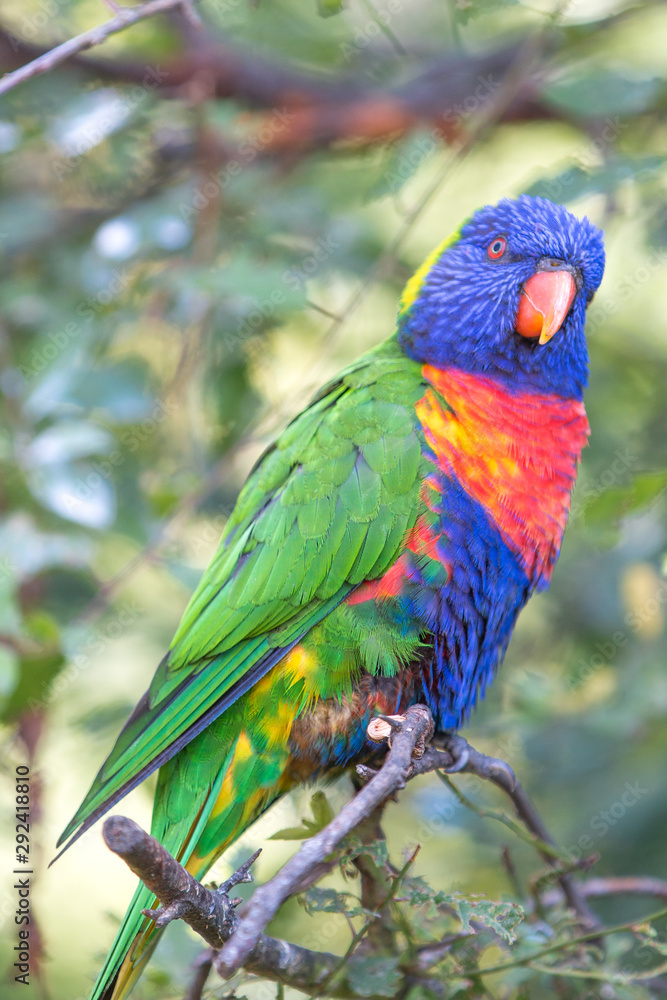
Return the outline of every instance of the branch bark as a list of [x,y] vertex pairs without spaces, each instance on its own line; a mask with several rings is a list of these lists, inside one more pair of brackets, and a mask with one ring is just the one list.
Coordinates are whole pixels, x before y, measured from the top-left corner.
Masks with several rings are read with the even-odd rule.
[[325,828],[313,837],[305,841],[299,850],[273,879],[257,890],[250,901],[246,914],[231,938],[223,947],[215,962],[216,970],[224,977],[228,977],[245,964],[255,948],[263,930],[275,915],[282,904],[305,878],[313,866],[324,860],[340,843],[390,795],[404,787],[410,773],[415,747],[433,734],[433,723],[430,713],[424,705],[415,705],[408,709],[404,722],[398,727],[383,766],[374,776]]
[[317,994],[326,985],[327,995],[344,1000],[355,1000],[359,995],[349,984],[339,956],[309,950],[262,933],[283,902],[301,885],[312,869],[325,859],[356,826],[371,815],[387,797],[404,786],[409,775],[415,748],[433,733],[431,713],[422,705],[410,707],[403,723],[398,725],[392,744],[382,767],[326,828],[304,843],[299,851],[274,878],[256,891],[248,906],[247,916],[241,922],[235,911],[236,900],[230,900],[228,894],[231,887],[239,882],[252,880],[249,870],[256,854],[216,890],[207,889],[185,870],[161,844],[126,817],[114,816],[106,820],[102,833],[109,849],[120,856],[160,901],[160,909],[143,911],[161,928],[174,919],[183,919],[214,949],[222,949],[214,961],[215,969],[226,978],[242,966],[249,972],[311,994]]
[[[249,867],[256,855],[217,890],[207,889],[184,869],[161,844],[130,819],[122,816],[113,816],[106,820],[102,832],[108,848],[116,853],[157,897],[162,905],[160,910],[144,911],[163,927],[173,919],[182,919],[197,932],[211,948],[218,950],[234,931],[240,920],[234,911],[235,901],[228,898],[228,890],[232,884],[249,880]],[[317,993],[319,989],[339,967],[340,958],[330,953],[314,952],[288,942],[260,934],[245,962],[246,971],[308,993]],[[356,995],[342,988],[331,995],[343,998]]]
[[[203,80],[211,97],[222,99],[232,98],[249,107],[281,114],[280,126],[263,146],[263,153],[301,152],[343,140],[357,139],[373,142],[397,137],[421,125],[435,126],[435,141],[453,141],[464,133],[463,124],[474,110],[483,108],[503,85],[521,55],[526,40],[475,55],[449,54],[432,59],[425,69],[404,82],[384,87],[372,86],[362,75],[309,72],[238,47],[222,38],[213,38],[204,30],[193,28],[182,55],[161,66],[149,83],[152,92],[166,98],[186,98],[194,87],[199,92]],[[0,64],[19,67],[0,80],[0,93],[6,92],[27,79],[65,62],[97,78],[146,85],[147,63],[130,60],[89,58],[81,53],[143,18],[179,8],[184,0],[151,0],[142,7],[129,11],[54,48],[45,50],[17,39],[0,26]],[[533,74],[522,82],[498,120],[507,121],[563,118],[563,114],[541,99],[541,80]],[[544,49],[553,48],[553,39],[541,39]]]
[[[104,824],[104,838],[109,848],[121,857],[161,902],[160,909],[143,911],[161,928],[174,919],[184,919],[215,952],[212,963],[219,974],[227,979],[242,967],[249,972],[314,995],[326,987],[327,995],[344,1000],[358,1000],[337,955],[315,952],[266,935],[262,932],[288,897],[312,884],[314,872],[321,874],[331,867],[330,855],[343,840],[361,824],[376,821],[379,808],[410,779],[433,770],[470,773],[496,784],[512,799],[518,816],[537,839],[536,847],[553,844],[553,839],[507,763],[479,752],[458,735],[451,737],[442,749],[426,745],[433,733],[433,720],[425,705],[413,705],[403,717],[383,718],[392,735],[391,744],[379,771],[360,765],[357,770],[366,783],[323,830],[307,840],[275,877],[255,891],[241,919],[234,909],[240,900],[229,900],[229,890],[240,881],[251,881],[250,868],[256,854],[217,890],[207,889],[196,880],[155,840],[129,819],[114,815]],[[585,894],[567,876],[559,872],[559,881],[569,903],[589,929],[600,925],[585,903]],[[556,851],[540,851],[549,863],[557,862]],[[446,948],[446,942],[440,945],[438,955]],[[412,973],[405,968],[406,983]]]
[[142,20],[181,6],[185,0],[151,0],[136,8],[119,8],[118,14],[112,19],[78,35],[55,47],[48,50],[13,72],[6,74],[0,81],[0,96],[26,80],[49,71],[58,65],[86,50],[101,44],[109,37]]

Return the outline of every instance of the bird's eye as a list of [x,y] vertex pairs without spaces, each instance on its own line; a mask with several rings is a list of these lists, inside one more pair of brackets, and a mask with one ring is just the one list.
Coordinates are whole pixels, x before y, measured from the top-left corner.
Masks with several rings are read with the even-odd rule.
[[487,250],[489,258],[495,260],[500,258],[504,254],[506,247],[506,240],[502,237],[496,237],[490,244]]

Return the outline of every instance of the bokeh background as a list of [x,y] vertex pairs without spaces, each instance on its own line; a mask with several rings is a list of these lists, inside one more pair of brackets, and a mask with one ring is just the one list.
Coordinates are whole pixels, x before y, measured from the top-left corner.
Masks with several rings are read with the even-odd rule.
[[[421,259],[478,205],[525,191],[543,194],[604,227],[609,258],[605,279],[589,313],[591,378],[587,401],[592,430],[553,587],[524,611],[500,676],[466,733],[475,746],[510,761],[537,802],[552,832],[573,858],[597,855],[594,875],[667,875],[667,677],[665,549],[667,462],[667,8],[664,4],[577,0],[559,5],[488,0],[202,0],[203,34],[180,12],[140,22],[80,59],[22,84],[2,98],[0,111],[0,688],[3,869],[0,880],[6,989],[11,989],[13,786],[17,763],[33,769],[33,911],[42,937],[44,978],[30,988],[54,1000],[84,999],[133,888],[134,878],[105,848],[96,827],[48,871],[57,836],[78,804],[131,707],[145,689],[215,544],[246,474],[269,440],[336,369],[392,333],[400,288]],[[423,844],[415,866],[437,886],[501,898],[515,890],[499,857],[509,831],[469,812],[433,776],[414,782],[390,810],[390,847],[397,859],[409,844]],[[2,0],[0,58],[5,71],[113,14],[98,0]],[[284,799],[219,863],[219,875],[262,844],[258,878],[268,877],[296,845],[265,838],[307,814],[309,791]],[[138,997],[180,997],[198,942],[179,924],[169,934]],[[274,932],[316,947],[344,951],[349,937],[343,917],[307,914],[292,901],[273,925]],[[656,900],[617,895],[593,901],[605,921],[625,921],[656,909]],[[645,988],[571,981],[559,987],[566,996],[645,997]],[[554,987],[518,977],[492,996],[552,996]],[[149,780],[119,810],[148,825],[152,785]],[[520,880],[540,867],[529,847],[511,842]],[[460,786],[478,802],[498,805],[494,791],[463,778]],[[334,807],[350,794],[346,779],[327,792]],[[250,984],[240,990],[250,997],[274,996],[274,989]]]

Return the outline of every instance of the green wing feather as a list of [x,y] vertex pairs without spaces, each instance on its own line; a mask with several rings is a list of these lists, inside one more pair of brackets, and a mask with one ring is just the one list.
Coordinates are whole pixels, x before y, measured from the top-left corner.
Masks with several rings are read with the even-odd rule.
[[421,508],[422,448],[413,405],[424,392],[420,366],[405,358],[393,338],[358,362],[325,388],[262,457],[242,490],[214,558],[187,607],[170,648],[145,695],[125,727],[87,795],[59,842],[82,832],[145,777],[168,760],[275,665],[283,655],[363,581],[382,575],[393,563]]

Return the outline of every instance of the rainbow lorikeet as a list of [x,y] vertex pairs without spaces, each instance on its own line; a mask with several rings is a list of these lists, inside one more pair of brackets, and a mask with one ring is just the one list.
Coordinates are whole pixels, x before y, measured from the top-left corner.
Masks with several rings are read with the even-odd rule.
[[[532,592],[547,587],[561,544],[580,455],[590,432],[582,400],[587,374],[585,311],[603,276],[603,236],[595,226],[544,199],[524,196],[479,210],[429,256],[402,293],[396,333],[325,386],[260,459],[238,498],[215,557],[188,605],[173,642],[62,839],[79,835],[159,766],[151,833],[198,878],[262,811],[297,782],[338,773],[349,764],[380,751],[367,737],[367,724],[376,713],[397,714],[415,702],[428,704],[440,732],[459,728],[490,682],[509,641],[518,613]],[[94,999],[127,996],[160,935],[140,911],[155,901],[139,886],[93,992]]]

